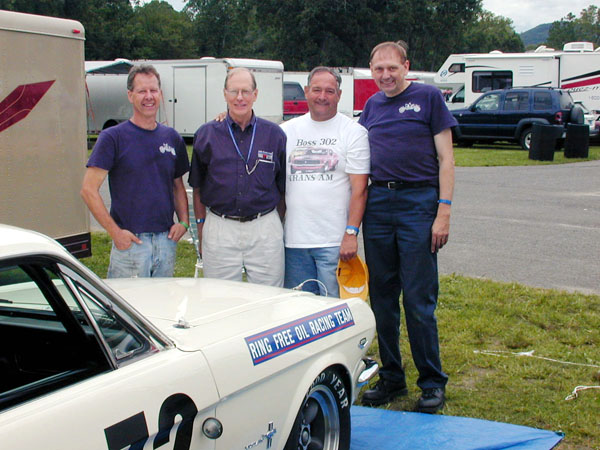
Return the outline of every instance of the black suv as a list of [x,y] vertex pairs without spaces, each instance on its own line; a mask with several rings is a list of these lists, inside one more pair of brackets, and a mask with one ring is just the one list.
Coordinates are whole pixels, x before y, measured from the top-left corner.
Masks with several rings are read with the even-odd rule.
[[[523,149],[529,150],[531,140],[532,124],[537,123],[563,126],[567,123],[583,123],[584,116],[583,111],[580,107],[575,105],[570,94],[562,89],[550,88],[529,88],[511,88],[489,91],[477,99],[469,108],[453,110],[452,113],[458,122],[458,126],[453,129],[454,140],[460,145],[468,146],[475,142],[508,141],[514,141],[519,143]],[[559,140],[559,146],[562,142],[562,136]],[[559,134],[563,131],[558,128]]]

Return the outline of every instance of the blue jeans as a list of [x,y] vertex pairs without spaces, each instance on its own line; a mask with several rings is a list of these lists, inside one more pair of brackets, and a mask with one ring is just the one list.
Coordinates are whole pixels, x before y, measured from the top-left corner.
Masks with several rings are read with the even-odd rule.
[[406,382],[399,345],[400,329],[400,307],[399,298],[401,293],[409,340],[414,363],[419,373],[417,384],[421,389],[445,387],[448,377],[442,370],[439,349],[437,322],[435,315],[438,293],[437,255],[430,251],[432,225],[437,213],[438,191],[433,187],[425,187],[394,190],[371,185],[369,189],[367,204],[363,222],[365,254],[370,276],[369,285],[371,306],[375,315],[381,361],[380,376],[389,381],[402,384]]
[[[314,281],[310,281],[304,284],[302,290],[312,292],[318,295],[333,297],[339,297],[339,289],[336,276],[337,268],[339,257],[339,246],[334,247],[312,248],[285,248],[285,276],[284,287],[289,288],[293,288],[310,279],[317,279],[324,285]],[[326,289],[326,294],[323,285]]]
[[142,242],[142,244],[133,243],[127,250],[118,250],[113,241],[107,278],[153,277],[173,277],[176,249],[176,242],[168,238],[168,232],[162,233],[141,233],[136,235]]

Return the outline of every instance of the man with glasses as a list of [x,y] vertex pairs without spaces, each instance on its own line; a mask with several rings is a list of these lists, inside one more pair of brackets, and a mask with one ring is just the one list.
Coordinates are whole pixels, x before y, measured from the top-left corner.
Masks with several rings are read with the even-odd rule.
[[339,113],[337,109],[341,94],[341,76],[330,68],[319,66],[310,71],[305,92],[310,113],[283,123],[282,128],[287,135],[288,173],[286,189],[285,254],[285,287],[292,288],[303,283],[303,289],[317,294],[339,297],[339,289],[336,277],[336,271],[339,259],[348,260],[356,255],[358,248],[358,235],[367,197],[367,184],[370,167],[369,143],[366,129],[351,119]]
[[241,280],[244,267],[249,282],[283,287],[284,267],[283,229],[278,209],[283,212],[283,198],[285,191],[285,159],[286,137],[278,125],[257,117],[253,112],[253,106],[258,94],[255,77],[247,68],[236,68],[229,71],[225,80],[224,95],[228,110],[224,121],[211,121],[200,127],[195,135],[189,183],[193,188],[193,201],[204,266],[204,276],[210,278]]

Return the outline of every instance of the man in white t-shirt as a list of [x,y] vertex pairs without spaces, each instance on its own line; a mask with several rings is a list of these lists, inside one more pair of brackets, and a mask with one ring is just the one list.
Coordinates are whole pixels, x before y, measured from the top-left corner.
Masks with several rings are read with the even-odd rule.
[[368,138],[366,129],[351,119],[337,112],[337,107],[341,94],[341,77],[332,69],[325,67],[316,67],[310,72],[305,92],[310,112],[280,125],[287,135],[286,215],[284,229],[285,255],[285,287],[292,288],[303,284],[302,289],[318,294],[339,297],[339,290],[336,278],[336,270],[339,259],[348,260],[356,255],[358,248],[357,239],[367,197],[367,183],[370,170],[370,155]]

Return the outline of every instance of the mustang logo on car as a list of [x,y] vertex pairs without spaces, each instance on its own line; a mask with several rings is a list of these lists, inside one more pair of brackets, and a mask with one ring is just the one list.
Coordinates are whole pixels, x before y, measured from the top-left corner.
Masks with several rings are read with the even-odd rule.
[[354,320],[349,306],[345,303],[319,313],[308,316],[245,338],[253,363],[257,365],[299,347],[354,325]]

